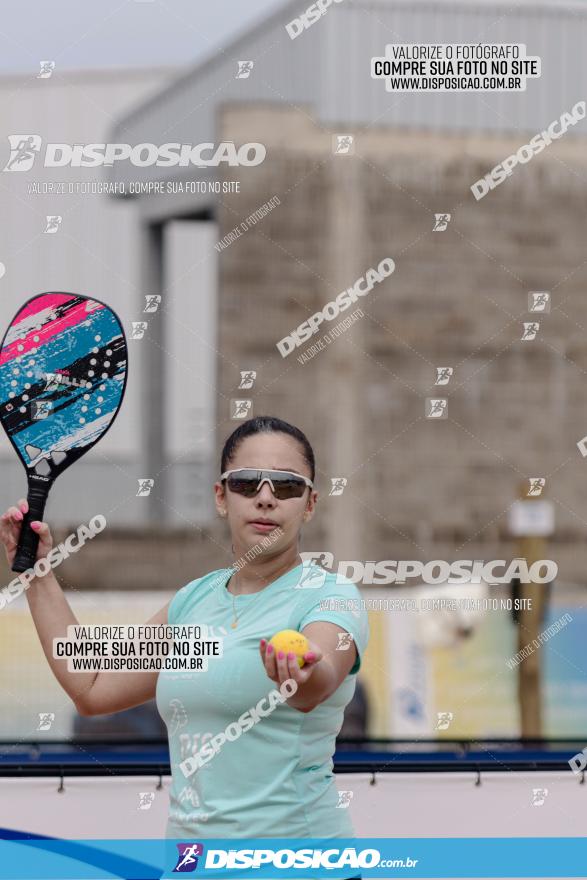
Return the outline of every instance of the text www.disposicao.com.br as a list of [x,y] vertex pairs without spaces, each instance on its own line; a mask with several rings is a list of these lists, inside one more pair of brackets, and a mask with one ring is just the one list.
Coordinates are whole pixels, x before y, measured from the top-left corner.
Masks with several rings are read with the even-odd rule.
[[193,670],[202,668],[201,659],[197,657],[161,657],[155,658],[121,657],[117,658],[97,657],[95,658],[70,658],[69,662],[74,671],[131,671]]

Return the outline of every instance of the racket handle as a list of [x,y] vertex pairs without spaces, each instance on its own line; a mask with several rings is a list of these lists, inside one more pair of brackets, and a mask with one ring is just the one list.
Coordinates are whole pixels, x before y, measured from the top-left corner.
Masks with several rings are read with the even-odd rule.
[[29,482],[27,500],[29,509],[23,518],[19,541],[12,566],[12,571],[19,573],[26,571],[34,566],[38,549],[39,535],[32,530],[29,522],[42,520],[45,506],[49,491],[45,485],[40,486]]

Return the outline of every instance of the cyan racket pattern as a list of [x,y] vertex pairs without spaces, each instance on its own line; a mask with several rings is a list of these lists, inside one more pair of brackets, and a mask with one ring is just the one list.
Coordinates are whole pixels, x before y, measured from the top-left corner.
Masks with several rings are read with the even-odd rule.
[[52,481],[58,473],[82,455],[108,428],[119,408],[126,384],[127,352],[125,337],[119,319],[109,307],[99,301],[77,294],[51,292],[32,297],[18,312],[4,338],[0,352],[0,417],[7,433],[28,471]]

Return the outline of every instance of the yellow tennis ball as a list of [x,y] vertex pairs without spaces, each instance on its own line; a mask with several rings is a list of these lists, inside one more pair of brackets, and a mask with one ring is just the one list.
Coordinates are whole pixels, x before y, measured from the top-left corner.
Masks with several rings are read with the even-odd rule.
[[310,650],[309,642],[303,634],[295,630],[287,629],[277,633],[270,639],[270,643],[276,652],[282,651],[286,654],[291,651],[297,655],[297,661],[300,668],[306,664],[302,656]]

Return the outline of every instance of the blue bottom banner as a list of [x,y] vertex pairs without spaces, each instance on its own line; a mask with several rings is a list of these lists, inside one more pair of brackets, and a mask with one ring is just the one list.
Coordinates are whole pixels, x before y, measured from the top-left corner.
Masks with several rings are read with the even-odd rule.
[[587,838],[450,838],[446,839],[394,838],[278,838],[230,839],[68,840],[27,836],[2,829],[0,843],[0,880],[89,880],[113,878],[128,880],[156,880],[181,877],[262,880],[323,880],[368,880],[372,878],[539,878],[587,877]]

